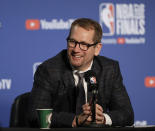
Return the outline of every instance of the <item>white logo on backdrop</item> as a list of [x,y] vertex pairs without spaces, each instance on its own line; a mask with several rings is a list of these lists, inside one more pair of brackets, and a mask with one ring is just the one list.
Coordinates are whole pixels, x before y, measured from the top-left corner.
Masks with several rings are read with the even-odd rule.
[[10,90],[11,89],[11,85],[12,81],[11,79],[0,79],[0,90]]
[[74,20],[75,19],[69,19],[66,21],[65,21],[62,19],[59,20],[55,19],[50,20],[52,21],[48,21],[45,19],[41,19],[40,21],[41,29],[46,30],[52,30],[56,29],[60,30],[65,29],[69,29],[71,25]]
[[145,120],[141,121],[135,121],[134,126],[146,126],[147,125],[147,121]]

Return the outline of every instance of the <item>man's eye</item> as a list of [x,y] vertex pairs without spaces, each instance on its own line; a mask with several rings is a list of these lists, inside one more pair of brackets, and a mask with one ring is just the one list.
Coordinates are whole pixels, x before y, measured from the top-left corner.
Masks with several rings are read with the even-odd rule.
[[80,43],[83,45],[88,45],[86,43],[82,42]]
[[76,40],[71,40],[69,41],[74,43],[75,41]]

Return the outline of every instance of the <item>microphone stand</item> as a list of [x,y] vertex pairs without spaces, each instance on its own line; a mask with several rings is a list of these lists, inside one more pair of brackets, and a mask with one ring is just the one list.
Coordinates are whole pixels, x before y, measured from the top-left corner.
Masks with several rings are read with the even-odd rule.
[[92,86],[94,87],[90,88],[92,89],[92,97],[91,106],[92,116],[92,120],[90,124],[88,125],[86,125],[86,127],[90,127],[97,128],[106,127],[106,125],[102,123],[103,124],[97,124],[96,121],[96,111],[97,97],[98,93],[97,86],[96,84]]
[[91,70],[90,70],[86,72],[85,75],[85,79],[88,84],[89,87],[88,92],[90,91],[91,93],[90,97],[91,95],[90,103],[92,115],[92,120],[90,124],[84,124],[83,127],[90,127],[97,128],[106,127],[108,126],[102,123],[103,124],[97,124],[96,121],[96,108],[97,100],[98,90],[98,86],[96,78],[96,73]]

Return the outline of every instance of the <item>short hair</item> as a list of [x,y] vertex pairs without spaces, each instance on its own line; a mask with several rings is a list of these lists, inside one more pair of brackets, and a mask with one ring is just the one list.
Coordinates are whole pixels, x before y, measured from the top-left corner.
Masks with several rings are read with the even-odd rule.
[[99,23],[91,19],[87,18],[78,18],[80,19],[76,19],[71,25],[71,26],[68,38],[71,36],[72,31],[75,26],[78,26],[83,28],[87,30],[94,30],[95,31],[93,40],[96,44],[96,42],[100,43],[102,38],[102,29]]

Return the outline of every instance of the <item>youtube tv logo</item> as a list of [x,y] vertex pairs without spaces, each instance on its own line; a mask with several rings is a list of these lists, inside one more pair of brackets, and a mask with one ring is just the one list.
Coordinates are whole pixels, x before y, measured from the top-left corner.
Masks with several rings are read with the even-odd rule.
[[27,21],[26,19],[25,26],[27,30],[39,30],[40,28],[40,21],[37,19],[28,19]]
[[155,88],[155,76],[149,77],[150,76],[146,77],[144,82],[146,87],[151,88]]
[[117,41],[118,44],[125,44],[125,38],[118,38]]

